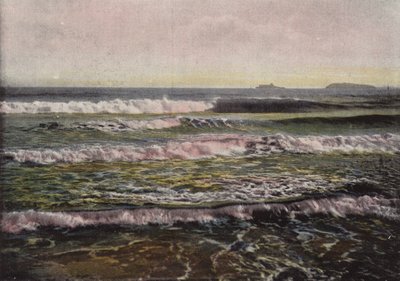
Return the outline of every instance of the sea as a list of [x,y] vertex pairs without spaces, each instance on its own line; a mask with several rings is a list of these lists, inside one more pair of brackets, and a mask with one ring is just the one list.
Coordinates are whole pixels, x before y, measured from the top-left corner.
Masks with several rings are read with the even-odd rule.
[[269,89],[113,88],[3,88],[0,101],[1,125],[1,280],[344,280],[400,280],[400,90],[391,88]]

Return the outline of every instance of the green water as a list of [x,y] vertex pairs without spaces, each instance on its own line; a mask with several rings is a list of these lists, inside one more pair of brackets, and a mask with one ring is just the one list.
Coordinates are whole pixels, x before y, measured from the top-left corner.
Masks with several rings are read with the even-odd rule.
[[[227,218],[207,223],[177,223],[169,225],[102,225],[72,228],[54,227],[39,227],[34,231],[23,231],[19,233],[2,233],[1,272],[3,279],[195,279],[235,279],[304,280],[397,280],[400,272],[399,221],[377,216],[350,215],[345,217],[314,215],[294,217],[268,217],[246,220]],[[176,159],[124,162],[120,161],[46,164],[5,161],[2,169],[3,212],[34,210],[52,212],[95,211],[149,207],[182,208],[205,208],[242,203],[273,202],[284,202],[346,194],[354,196],[374,196],[393,199],[399,197],[400,157],[398,153],[370,152],[366,153],[344,152],[297,154],[283,152],[274,154],[214,156],[198,159]],[[73,129],[74,124],[92,121],[137,120],[152,120],[156,118],[174,118],[178,115],[39,114],[31,115],[4,115],[3,147],[7,151],[18,149],[54,149],[84,145],[111,145],[132,144],[138,147],[175,141],[196,135],[239,134],[249,136],[266,136],[276,134],[299,136],[315,135],[334,136],[384,134],[399,134],[400,123],[399,110],[366,110],[319,112],[292,114],[216,114],[211,112],[181,115],[200,118],[226,118],[233,121],[230,127],[194,127],[186,125],[156,130],[141,129],[118,132]],[[360,121],[341,118],[366,115],[385,115],[372,121]],[[54,129],[39,126],[54,121],[62,125]],[[331,122],[325,118],[338,118]]]

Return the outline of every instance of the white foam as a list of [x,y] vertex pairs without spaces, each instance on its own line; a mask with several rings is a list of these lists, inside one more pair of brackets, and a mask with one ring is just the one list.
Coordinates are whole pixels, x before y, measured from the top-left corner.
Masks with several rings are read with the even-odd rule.
[[400,135],[390,134],[361,135],[357,136],[303,136],[297,137],[279,134],[265,137],[264,136],[263,141],[253,143],[253,149],[259,153],[274,153],[279,152],[302,153],[314,153],[337,152],[400,152]]
[[292,153],[320,153],[341,152],[348,153],[352,152],[365,153],[379,152],[390,153],[400,152],[400,136],[391,134],[354,136],[314,136],[296,137],[285,135],[275,135],[266,137],[245,135],[223,134],[221,135],[199,135],[180,140],[172,141],[162,144],[142,147],[131,145],[98,145],[70,147],[55,149],[41,149],[37,150],[27,149],[21,149],[9,151],[5,151],[5,155],[10,156],[17,162],[32,162],[46,164],[61,162],[75,163],[80,162],[103,161],[109,162],[116,161],[126,161],[130,162],[148,160],[187,159],[196,159],[217,156],[233,156],[249,154],[263,154],[287,152]]
[[309,215],[319,214],[330,215],[338,217],[344,217],[348,215],[372,215],[394,220],[399,220],[398,210],[392,205],[400,203],[398,199],[384,199],[365,195],[360,197],[345,196],[333,198],[312,199],[291,203],[253,204],[255,205],[236,205],[217,208],[202,208],[174,209],[152,208],[142,208],[130,210],[117,210],[86,212],[57,212],[27,211],[3,213],[1,225],[3,232],[14,233],[18,233],[22,231],[33,231],[42,226],[47,227],[54,227],[73,228],[86,226],[107,225],[145,225],[150,223],[157,224],[172,224],[178,222],[195,222],[204,223],[228,217],[245,220],[253,219],[255,215],[260,219],[264,218],[266,219],[272,214],[279,217],[284,216],[295,217],[299,215]]
[[129,120],[107,121],[90,121],[86,123],[79,123],[74,127],[81,129],[94,129],[107,132],[115,132],[137,130],[150,130],[163,129],[177,127],[181,125],[181,121],[177,118],[158,118],[160,119],[144,120]]
[[194,191],[189,191],[181,189],[147,186],[143,187],[139,187],[133,184],[129,184],[119,187],[117,191],[103,191],[102,196],[114,200],[122,200],[125,202],[134,202],[137,204],[171,204],[190,205],[194,203],[199,204],[219,202],[261,202],[267,199],[282,198],[291,198],[300,196],[305,193],[318,192],[325,192],[339,187],[342,182],[331,182],[315,175],[301,177],[288,175],[276,177],[268,177],[251,175],[251,177],[238,177],[232,178],[210,179],[197,180],[197,182],[207,184],[218,185],[219,189],[209,189],[205,188]]
[[126,161],[130,162],[148,160],[183,159],[196,159],[217,156],[228,156],[242,154],[246,151],[246,143],[254,138],[244,136],[230,135],[200,135],[200,136],[188,138],[180,141],[172,141],[162,145],[155,145],[144,147],[140,147],[132,145],[120,145],[116,146],[102,145],[83,146],[75,148],[45,149],[37,150],[20,150],[6,152],[6,155],[12,156],[17,162],[32,162],[46,164],[61,162],[67,162],[71,163],[97,161],[104,161],[108,162],[117,161]]
[[181,126],[185,126],[197,128],[213,128],[228,127],[232,128],[234,124],[240,125],[240,122],[229,120],[225,118],[205,118],[185,117],[179,116],[181,117],[167,118],[159,118],[147,120],[126,120],[120,119],[112,121],[91,121],[84,123],[76,123],[72,128],[85,129],[93,129],[101,131],[110,132],[119,132],[141,130],[153,130],[171,128]]
[[226,118],[209,118],[187,117],[180,117],[181,122],[186,125],[196,128],[214,128],[227,127],[231,128],[235,125],[241,125],[241,120],[230,120]]
[[0,102],[0,113],[29,113],[33,114],[38,113],[121,113],[134,114],[153,113],[157,114],[168,113],[177,113],[200,112],[213,108],[213,104],[209,102],[185,100],[169,100],[164,98],[158,100],[148,99],[126,100],[116,99],[108,101],[101,101],[97,102],[83,101],[57,102],[42,101],[26,102]]

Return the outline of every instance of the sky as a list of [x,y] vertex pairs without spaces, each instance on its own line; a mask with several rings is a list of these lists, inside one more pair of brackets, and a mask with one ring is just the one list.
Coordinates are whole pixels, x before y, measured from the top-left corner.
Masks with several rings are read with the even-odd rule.
[[323,87],[330,83],[339,82],[365,83],[380,86],[400,86],[400,0],[180,0],[58,0],[0,0],[0,56],[1,84],[7,86],[64,86],[167,87],[253,87],[259,84],[271,83],[287,87]]

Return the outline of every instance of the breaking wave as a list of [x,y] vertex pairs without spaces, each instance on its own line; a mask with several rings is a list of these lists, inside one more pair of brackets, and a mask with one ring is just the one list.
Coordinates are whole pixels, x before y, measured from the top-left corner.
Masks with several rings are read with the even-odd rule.
[[264,137],[263,136],[262,141],[256,141],[248,143],[248,153],[259,153],[257,154],[285,152],[294,153],[318,153],[341,152],[347,153],[354,152],[389,152],[394,153],[400,151],[400,135],[390,134],[361,135],[357,136],[304,136],[300,137],[287,135],[278,134]]
[[157,114],[168,113],[177,113],[200,112],[213,108],[213,104],[209,102],[184,100],[175,100],[161,99],[157,100],[147,99],[127,100],[115,99],[108,101],[101,101],[97,102],[85,101],[55,102],[44,101],[24,102],[9,102],[5,101],[0,103],[0,113],[28,113],[32,114],[39,113],[117,113],[134,114],[153,113]]
[[173,224],[179,222],[186,223],[190,222],[207,223],[223,218],[232,218],[244,220],[267,220],[273,217],[294,217],[304,215],[308,216],[321,214],[342,217],[350,215],[376,216],[398,221],[399,215],[397,207],[399,199],[384,199],[365,195],[360,197],[346,196],[331,198],[310,199],[291,203],[277,203],[245,205],[236,205],[213,208],[187,208],[175,209],[153,208],[142,208],[126,210],[121,210],[70,212],[56,212],[26,211],[3,213],[1,228],[3,232],[12,233],[18,233],[22,231],[33,231],[41,227],[52,227],[71,228],[105,225],[135,225],[158,224]]
[[[161,118],[149,120],[128,120],[106,121],[92,121],[85,123],[81,123],[75,124],[75,128],[79,129],[88,130],[98,130],[108,132],[119,132],[141,130],[148,130],[163,129],[177,127],[181,126],[197,128],[224,128],[228,127],[231,128],[238,123],[240,126],[240,121],[229,120],[225,118],[207,118],[185,117],[177,117],[175,118]],[[50,125],[54,123],[52,122]]]
[[329,153],[333,152],[346,153],[370,153],[374,152],[395,153],[400,152],[400,135],[385,134],[354,136],[310,136],[298,137],[286,135],[256,136],[244,135],[225,134],[221,135],[201,135],[167,143],[149,146],[119,145],[99,145],[71,147],[55,149],[23,150],[5,151],[5,157],[19,162],[30,162],[46,164],[62,162],[74,163],[79,162],[104,161],[110,162],[115,161],[133,161],[179,159],[196,159],[217,156],[253,155],[260,155],[274,153]]
[[255,138],[243,136],[229,135],[212,136],[204,135],[190,138],[180,141],[171,141],[165,144],[155,145],[144,147],[130,145],[108,146],[103,146],[99,145],[93,146],[84,146],[76,148],[47,149],[39,150],[19,150],[10,152],[6,152],[6,156],[18,162],[31,162],[45,164],[64,162],[75,163],[79,162],[102,161],[125,161],[129,162],[148,160],[183,159],[195,159],[214,156],[228,156],[236,154],[243,154],[246,150],[246,143]]
[[115,119],[113,120],[99,120],[84,122],[77,122],[67,125],[54,121],[43,123],[33,127],[23,129],[24,131],[47,130],[72,130],[76,129],[81,130],[95,130],[107,132],[121,132],[141,130],[154,130],[165,129],[182,126],[184,127],[201,128],[232,128],[235,126],[242,126],[242,120],[231,120],[224,118],[209,118],[187,117],[178,116],[180,117],[168,117],[152,119],[138,120]]

